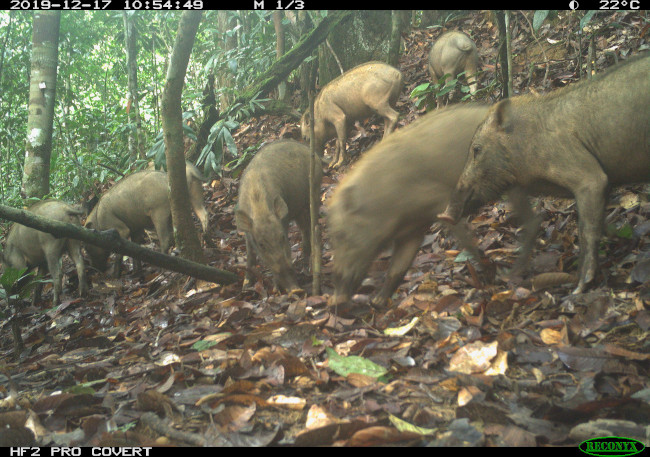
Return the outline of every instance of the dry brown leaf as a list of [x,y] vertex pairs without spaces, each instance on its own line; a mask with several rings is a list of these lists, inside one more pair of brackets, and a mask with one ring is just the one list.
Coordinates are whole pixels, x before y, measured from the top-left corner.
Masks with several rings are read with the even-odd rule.
[[362,387],[366,387],[377,383],[376,378],[362,374],[358,373],[349,373],[346,378],[347,382],[353,386],[358,388]]
[[323,407],[319,405],[312,405],[307,413],[307,417],[305,425],[307,429],[314,429],[326,426],[332,424],[341,422],[340,420],[334,416],[328,411]]
[[550,272],[548,273],[543,273],[539,274],[532,278],[531,282],[532,286],[531,286],[534,291],[540,290],[565,284],[572,284],[577,282],[576,276],[568,273],[560,272]]
[[401,432],[394,428],[382,426],[371,426],[358,431],[351,436],[345,443],[347,446],[356,447],[379,446],[392,443],[414,439],[419,439],[423,436],[412,432]]
[[448,370],[468,374],[483,372],[489,368],[491,360],[497,355],[497,350],[498,342],[486,343],[478,341],[466,345],[462,347],[454,354],[450,360]]

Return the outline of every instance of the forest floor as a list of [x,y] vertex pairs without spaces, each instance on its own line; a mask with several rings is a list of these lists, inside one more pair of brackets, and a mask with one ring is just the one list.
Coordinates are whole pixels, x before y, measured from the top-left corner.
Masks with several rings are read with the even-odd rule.
[[[382,283],[389,253],[378,257],[355,299],[354,315],[337,317],[327,303],[332,287],[332,253],[323,216],[323,295],[291,296],[275,292],[269,272],[262,269],[251,287],[242,292],[242,281],[224,287],[146,266],[142,276],[127,273],[120,280],[92,274],[90,298],[76,299],[74,268],[67,259],[63,266],[68,277],[61,306],[55,309],[22,307],[22,331],[27,349],[17,360],[8,324],[0,332],[0,446],[22,445],[165,446],[365,445],[502,446],[577,445],[584,440],[610,434],[650,442],[650,244],[650,206],[647,188],[638,186],[613,190],[606,212],[607,234],[601,245],[599,276],[587,293],[571,295],[572,284],[555,284],[575,271],[578,252],[576,208],[573,201],[549,198],[536,200],[536,209],[543,217],[542,229],[525,278],[508,282],[498,274],[488,282],[460,254],[455,240],[437,226],[431,228],[413,264],[389,306],[379,311],[368,306],[368,298]],[[518,16],[513,35],[515,92],[545,92],[576,81],[576,18],[564,17],[542,27],[533,38],[529,23]],[[204,241],[211,266],[245,274],[245,241],[233,223],[239,178],[225,177],[207,182],[204,193],[211,222]],[[648,42],[648,24],[636,13],[622,12],[592,19],[597,73]],[[517,255],[516,230],[505,202],[485,206],[472,221],[481,250],[498,269],[510,267]],[[430,80],[425,66],[430,46],[441,29],[414,30],[405,37],[407,51],[399,62],[406,83],[397,107],[401,114],[398,129],[423,114],[408,96],[415,87]],[[487,14],[475,14],[446,25],[471,32],[483,63],[480,86],[495,80],[496,28]],[[263,115],[241,126],[235,138],[241,150],[260,142],[299,136],[299,126],[287,118]],[[382,136],[382,122],[375,117],[349,136],[348,147],[353,163],[326,174],[322,186],[322,203],[327,201],[341,176]],[[299,230],[292,225],[289,235],[295,260],[301,257]],[[491,103],[500,97],[493,84],[478,97]],[[310,275],[300,272],[300,282],[308,292],[311,288]],[[551,61],[546,75],[545,57]]]

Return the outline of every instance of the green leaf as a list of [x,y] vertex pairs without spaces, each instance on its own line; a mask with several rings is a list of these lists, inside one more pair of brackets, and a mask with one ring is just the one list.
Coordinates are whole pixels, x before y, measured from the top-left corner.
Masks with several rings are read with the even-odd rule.
[[469,261],[473,259],[473,256],[467,250],[463,250],[458,254],[454,260],[454,262],[459,262],[457,263]]
[[438,429],[434,429],[419,427],[409,423],[389,413],[389,419],[395,428],[401,432],[411,432],[416,433],[422,435],[432,435],[436,433]]
[[395,328],[386,328],[383,333],[390,336],[402,336],[412,329],[419,319],[418,317],[414,317],[409,323],[403,326]]
[[429,82],[421,84],[413,89],[410,95],[411,98],[414,98],[418,96],[422,93],[426,91],[431,85]]
[[0,278],[0,283],[5,290],[10,291],[18,280],[22,278],[27,270],[27,268],[19,269],[7,267],[4,272]]
[[535,31],[539,30],[539,29],[548,16],[550,10],[538,10],[534,12],[533,23],[533,30]]
[[328,365],[335,373],[345,377],[352,373],[356,373],[361,374],[375,378],[378,378],[387,373],[387,369],[369,360],[359,356],[341,356],[331,348],[325,348],[328,355]]
[[616,235],[620,238],[628,239],[632,239],[632,238],[634,234],[634,230],[630,224],[626,223],[616,231]]
[[198,341],[192,345],[192,349],[193,349],[199,352],[208,349],[213,346],[217,344],[217,342],[215,341],[199,340],[201,341]]
[[93,395],[97,392],[92,387],[85,385],[75,385],[63,390],[65,391],[63,392],[79,395],[84,394]]
[[579,29],[581,30],[590,22],[592,18],[598,11],[599,10],[588,10],[585,14],[581,19],[579,25]]

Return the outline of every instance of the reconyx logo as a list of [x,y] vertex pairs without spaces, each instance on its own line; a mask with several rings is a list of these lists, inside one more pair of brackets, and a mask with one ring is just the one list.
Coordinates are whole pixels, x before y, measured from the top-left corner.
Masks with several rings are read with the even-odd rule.
[[584,441],[579,445],[579,449],[585,453],[594,456],[629,456],[637,454],[641,452],[645,449],[645,445],[641,442],[633,439],[621,437],[610,436],[606,437],[595,438]]

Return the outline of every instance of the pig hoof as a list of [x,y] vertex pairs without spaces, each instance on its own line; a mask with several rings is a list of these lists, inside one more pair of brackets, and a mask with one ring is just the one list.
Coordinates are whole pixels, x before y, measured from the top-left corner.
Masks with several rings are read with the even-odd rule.
[[440,221],[445,222],[452,225],[454,225],[458,222],[455,219],[445,213],[440,213],[442,214],[438,214],[437,217]]
[[583,292],[584,286],[583,284],[579,284],[572,292],[573,295],[580,294]]
[[298,288],[292,288],[288,293],[288,297],[297,296],[300,298],[305,295],[305,290],[301,288],[297,287]]
[[379,309],[383,309],[389,306],[391,300],[390,298],[378,297],[373,297],[375,298],[371,299],[370,303],[373,308]]

